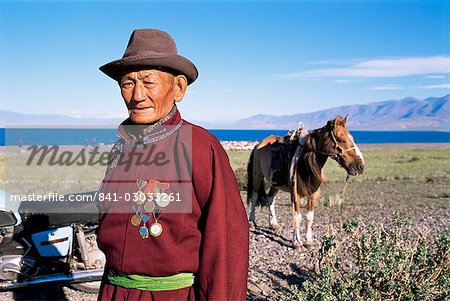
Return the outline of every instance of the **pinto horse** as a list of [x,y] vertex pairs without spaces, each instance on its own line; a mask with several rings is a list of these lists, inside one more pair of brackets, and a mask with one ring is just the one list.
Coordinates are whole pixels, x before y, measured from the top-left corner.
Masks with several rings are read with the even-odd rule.
[[[272,135],[267,137],[254,147],[251,153],[247,168],[248,176],[247,202],[252,204],[249,215],[250,227],[256,226],[255,221],[255,207],[257,203],[267,203],[269,207],[269,224],[271,229],[280,230],[275,211],[275,197],[279,190],[290,192],[293,211],[293,242],[294,248],[299,249],[302,245],[300,237],[300,226],[302,219],[300,208],[300,201],[301,197],[307,197],[307,215],[306,238],[305,247],[314,247],[312,228],[314,216],[314,210],[320,195],[320,189],[323,183],[323,175],[322,170],[328,158],[336,160],[340,166],[344,168],[349,175],[358,175],[364,172],[364,161],[363,156],[350,133],[346,127],[348,116],[343,119],[338,115],[335,119],[328,121],[324,127],[314,130],[304,137],[294,136],[294,142],[291,138],[291,143],[297,142],[297,148],[289,160],[289,169],[290,173],[288,184],[284,186],[274,186],[271,179],[272,173],[271,167],[272,157],[271,145],[282,140],[282,137]],[[271,185],[269,191],[266,195],[264,179]]]

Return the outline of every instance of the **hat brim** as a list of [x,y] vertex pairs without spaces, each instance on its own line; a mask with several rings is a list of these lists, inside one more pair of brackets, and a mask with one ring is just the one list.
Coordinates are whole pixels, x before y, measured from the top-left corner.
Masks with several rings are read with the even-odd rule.
[[143,68],[162,67],[171,70],[175,73],[178,73],[186,76],[188,83],[188,85],[194,82],[198,76],[198,71],[195,65],[189,60],[183,56],[177,55],[166,57],[147,57],[142,55],[140,56],[131,56],[113,61],[102,66],[99,69],[108,76],[117,81],[126,73],[135,70],[142,70]]

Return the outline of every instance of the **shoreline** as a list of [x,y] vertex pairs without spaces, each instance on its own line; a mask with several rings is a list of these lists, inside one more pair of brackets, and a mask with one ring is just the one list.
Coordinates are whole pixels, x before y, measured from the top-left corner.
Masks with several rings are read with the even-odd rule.
[[[450,149],[450,143],[446,142],[438,143],[383,143],[357,144],[362,149],[390,149],[394,148],[399,149]],[[251,150],[260,142],[256,141],[220,141],[224,149],[233,151],[236,150],[242,151],[247,150]],[[17,146],[0,146],[0,152],[5,153],[26,153],[31,151],[26,149],[30,146],[25,145],[21,147]],[[84,147],[84,145],[61,145],[58,150],[65,151],[79,151],[84,148],[88,151],[94,150],[93,146]],[[98,145],[98,151],[107,151],[114,145],[110,144],[108,145]]]

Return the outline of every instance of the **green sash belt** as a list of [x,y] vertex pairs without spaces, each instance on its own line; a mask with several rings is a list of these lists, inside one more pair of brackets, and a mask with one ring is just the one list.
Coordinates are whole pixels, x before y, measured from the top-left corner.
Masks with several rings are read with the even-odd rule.
[[125,288],[142,290],[149,291],[157,291],[174,290],[189,287],[193,285],[194,279],[194,275],[191,273],[180,273],[175,275],[169,276],[156,277],[134,274],[127,274],[109,270],[107,276],[110,283],[114,285],[123,287]]

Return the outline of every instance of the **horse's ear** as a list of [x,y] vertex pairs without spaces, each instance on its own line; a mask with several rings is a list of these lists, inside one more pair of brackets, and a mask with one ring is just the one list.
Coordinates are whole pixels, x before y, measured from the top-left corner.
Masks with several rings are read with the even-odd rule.
[[334,120],[334,128],[336,128],[339,124],[341,120],[341,116],[339,114]]
[[342,122],[342,125],[345,127],[347,123],[349,114],[347,114]]

